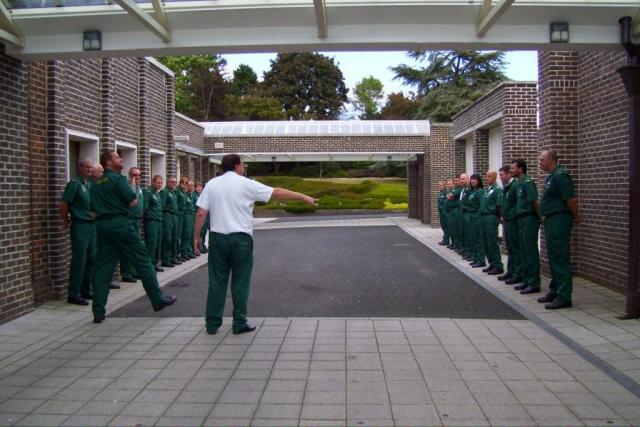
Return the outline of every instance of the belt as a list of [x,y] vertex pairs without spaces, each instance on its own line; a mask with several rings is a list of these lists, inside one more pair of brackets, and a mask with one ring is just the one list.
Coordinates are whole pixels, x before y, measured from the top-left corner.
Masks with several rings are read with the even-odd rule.
[[527,212],[529,213],[519,214],[518,217],[534,216],[538,216],[536,214],[532,212]]
[[481,216],[499,216],[498,213],[482,213]]

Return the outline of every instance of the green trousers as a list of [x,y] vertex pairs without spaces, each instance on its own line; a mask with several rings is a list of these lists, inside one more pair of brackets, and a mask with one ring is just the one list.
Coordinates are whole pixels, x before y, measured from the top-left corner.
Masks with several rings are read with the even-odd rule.
[[462,239],[460,225],[461,225],[460,214],[460,210],[456,208],[447,211],[447,217],[449,233],[453,244],[458,247],[461,247],[462,243],[461,241]]
[[[120,259],[120,269],[122,278],[131,278],[136,275],[136,271],[126,257]],[[135,232],[140,236],[140,228],[141,218],[130,218],[131,224]]]
[[521,253],[521,269],[523,284],[536,289],[540,289],[540,269],[538,244],[539,226],[538,216],[534,215],[526,215],[518,217],[519,233],[519,238]]
[[97,248],[96,261],[93,282],[93,294],[92,307],[94,316],[105,314],[111,280],[114,270],[119,259],[126,257],[128,262],[130,262],[142,281],[143,287],[153,306],[161,304],[163,294],[159,287],[154,266],[148,253],[139,235],[132,226],[129,218],[122,216],[117,216],[96,221],[97,241]]
[[155,266],[160,260],[160,249],[162,241],[162,221],[152,220],[146,220],[144,225],[145,231],[145,241],[148,253],[149,253]]
[[250,235],[243,233],[220,234],[212,232],[210,236],[210,251],[208,255],[208,263],[209,283],[206,310],[206,327],[208,331],[216,331],[222,323],[224,309],[229,279],[231,275],[231,294],[233,306],[233,330],[238,330],[247,323],[247,306],[250,288],[250,281],[253,264],[253,241]]
[[472,226],[471,213],[467,211],[462,211],[461,215],[462,229],[462,246],[466,253],[473,254],[473,231]]
[[209,219],[209,215],[207,215],[202,227],[200,236],[201,240],[201,250],[206,248],[206,237],[209,231],[210,227]]
[[439,217],[440,223],[443,233],[442,243],[443,242],[449,244],[450,240],[450,236],[448,228],[447,215],[446,210],[444,209],[439,209]]
[[162,263],[171,263],[175,258],[178,252],[174,252],[174,241],[176,241],[177,222],[176,215],[168,212],[163,212],[162,231],[162,246],[161,255]]
[[498,230],[499,220],[498,215],[490,214],[481,216],[481,222],[482,238],[484,249],[489,265],[494,267],[499,270],[503,270],[503,267],[498,240]]
[[184,221],[184,212],[182,211],[176,215],[176,227],[175,234],[173,242],[173,247],[174,259],[178,257],[181,253],[181,248],[182,232]]
[[182,230],[182,234],[180,246],[180,255],[187,256],[194,255],[193,246],[193,232],[195,216],[194,214],[185,214],[183,221]]
[[72,256],[70,264],[69,273],[68,297],[79,297],[91,293],[91,283],[95,261],[96,249],[96,238],[94,222],[90,221],[72,220],[70,233]]
[[471,242],[470,242],[473,259],[477,264],[485,265],[485,256],[483,236],[482,217],[479,213],[475,212],[470,213],[470,224]]
[[552,280],[551,280],[549,292],[558,296],[563,301],[568,303],[572,302],[572,272],[570,258],[570,236],[573,225],[573,216],[569,213],[559,213],[545,218],[544,223],[544,229],[547,251],[550,267]]
[[521,256],[519,236],[518,218],[512,219],[514,220],[505,221],[504,226],[504,230],[507,249],[508,254],[507,271],[513,278],[522,278],[521,265]]

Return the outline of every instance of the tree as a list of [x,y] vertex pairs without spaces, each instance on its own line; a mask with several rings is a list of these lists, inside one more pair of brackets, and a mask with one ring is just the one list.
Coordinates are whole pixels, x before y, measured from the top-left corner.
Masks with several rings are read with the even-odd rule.
[[223,77],[224,67],[227,61],[216,55],[191,55],[189,56],[171,56],[159,58],[161,62],[175,73],[176,83],[176,110],[199,121],[222,120],[225,115],[224,95],[229,91],[228,84]]
[[417,114],[417,118],[426,118],[438,121],[450,121],[452,116],[472,103],[488,91],[497,83],[506,79],[504,68],[504,53],[500,51],[485,53],[473,51],[442,51],[438,52],[410,51],[407,55],[415,60],[428,62],[425,67],[416,68],[403,64],[391,68],[396,74],[395,79],[399,79],[417,88],[417,94],[422,102]]
[[227,95],[225,100],[227,107],[227,120],[236,120],[243,121],[252,120],[256,121],[263,120],[287,120],[287,115],[283,109],[279,100],[275,98],[255,95],[246,95],[242,96],[232,95]]
[[400,93],[392,93],[388,95],[385,105],[381,108],[380,115],[383,120],[410,120],[415,118],[420,106],[420,101],[415,98],[412,93],[409,97],[405,97],[403,93],[399,92]]
[[246,95],[253,90],[256,86],[258,82],[257,75],[251,67],[245,64],[240,64],[233,72],[233,83],[232,83],[234,94],[239,95]]
[[338,118],[347,99],[348,90],[345,85],[342,73],[332,58],[316,53],[283,53],[277,55],[276,59],[271,61],[271,67],[264,75],[262,86],[264,95],[279,99],[284,110],[290,119],[315,119],[322,120]]
[[359,82],[356,85],[353,92],[354,96],[351,102],[354,106],[354,110],[360,112],[359,118],[367,120],[376,119],[380,117],[380,105],[384,95],[382,82],[372,76],[364,78]]

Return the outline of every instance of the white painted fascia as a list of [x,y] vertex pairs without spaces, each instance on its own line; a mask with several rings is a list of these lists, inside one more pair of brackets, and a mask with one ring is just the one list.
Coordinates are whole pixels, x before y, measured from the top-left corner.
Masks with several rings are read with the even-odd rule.
[[465,139],[472,135],[476,130],[494,127],[497,122],[501,122],[504,114],[500,112],[496,114],[489,117],[466,129],[453,136],[453,140],[460,140]]

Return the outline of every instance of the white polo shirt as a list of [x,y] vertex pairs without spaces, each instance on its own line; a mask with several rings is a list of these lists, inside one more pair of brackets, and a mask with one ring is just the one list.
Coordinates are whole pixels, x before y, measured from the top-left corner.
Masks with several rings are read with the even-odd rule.
[[265,202],[269,201],[273,192],[273,188],[239,175],[232,170],[223,175],[210,180],[206,185],[198,199],[197,206],[208,211],[210,215],[210,230],[217,233],[226,234],[239,232],[252,235],[253,227],[252,221],[253,217],[252,211],[255,201]]

